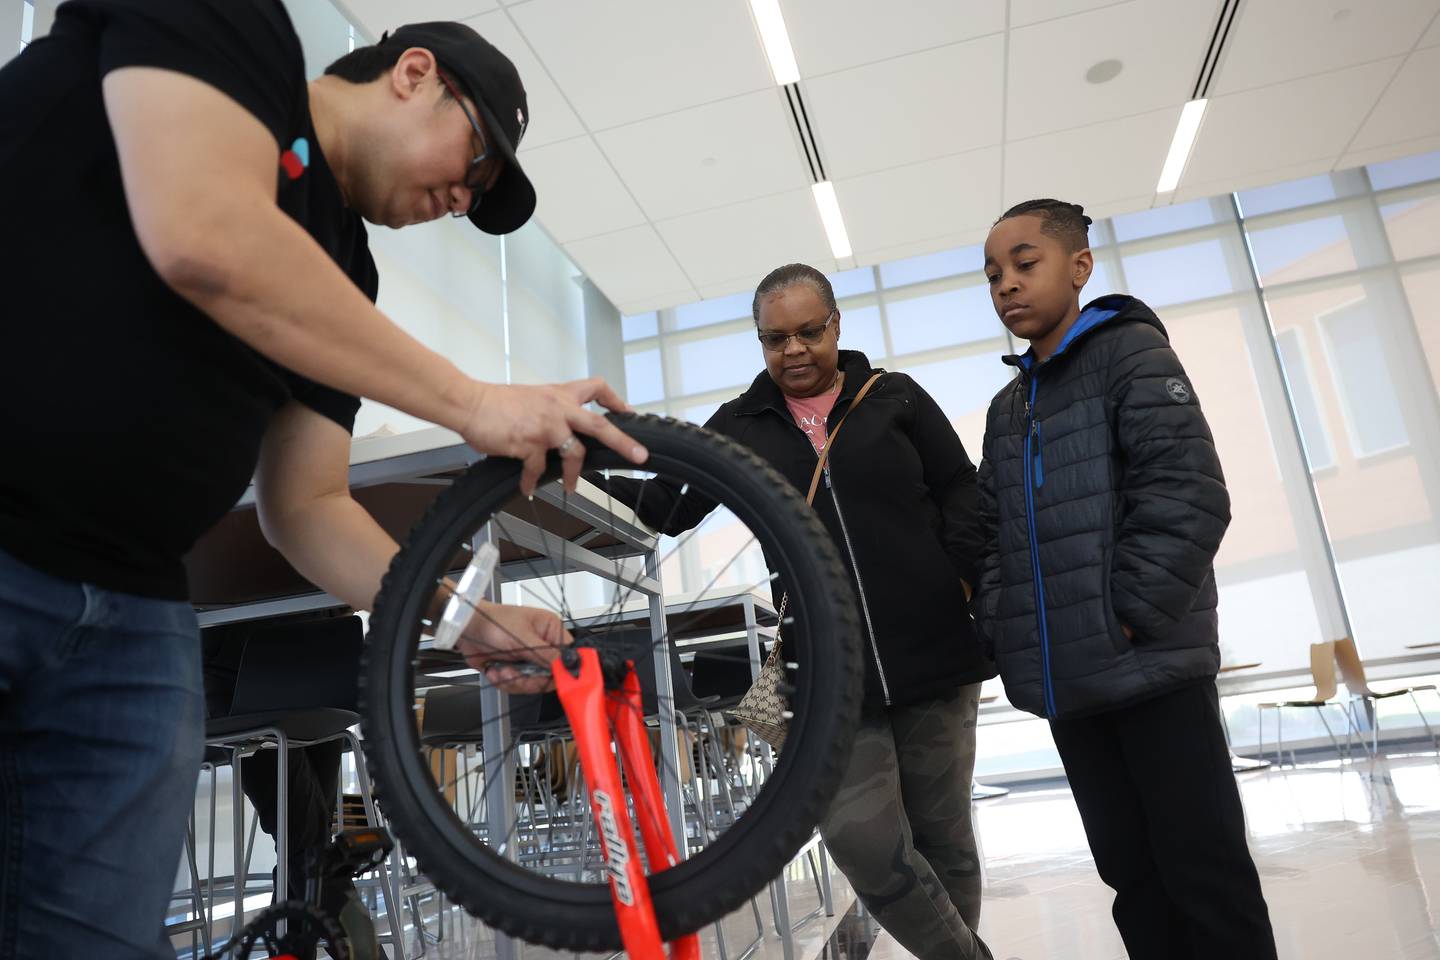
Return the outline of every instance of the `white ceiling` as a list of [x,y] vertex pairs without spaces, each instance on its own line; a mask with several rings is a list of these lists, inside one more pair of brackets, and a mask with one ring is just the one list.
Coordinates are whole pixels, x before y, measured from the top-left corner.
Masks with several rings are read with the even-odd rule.
[[[1173,199],[1153,192],[1181,107],[1191,94],[1219,13],[1217,0],[780,0],[803,79],[800,84],[826,172],[833,181],[855,253],[835,262],[810,195],[811,174],[783,92],[774,85],[746,0],[411,0],[340,0],[360,25],[375,36],[405,20],[464,19],[514,60],[527,87],[533,121],[520,155],[540,194],[538,220],[625,314],[750,290],[764,272],[785,261],[802,260],[828,271],[974,243],[1007,205],[1033,196],[1060,195],[1107,215],[1440,148],[1440,0],[1243,0],[1210,89],[1211,100],[1193,155]],[[1124,64],[1119,76],[1098,86],[1084,79],[1090,66],[1113,57]]]

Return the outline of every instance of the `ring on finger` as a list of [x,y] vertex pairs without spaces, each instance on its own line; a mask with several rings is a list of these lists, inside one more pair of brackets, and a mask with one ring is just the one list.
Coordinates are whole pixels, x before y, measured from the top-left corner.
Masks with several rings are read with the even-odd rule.
[[577,437],[571,435],[556,448],[558,453],[562,456],[566,455],[569,450],[578,443]]

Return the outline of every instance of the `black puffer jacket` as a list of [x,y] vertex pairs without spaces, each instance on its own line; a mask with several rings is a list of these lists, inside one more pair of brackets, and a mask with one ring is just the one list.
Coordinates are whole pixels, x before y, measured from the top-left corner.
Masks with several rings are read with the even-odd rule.
[[[1035,367],[1030,356],[1005,358],[1020,369],[1017,379],[998,393],[989,410],[979,484],[988,542],[974,608],[984,640],[997,661],[1011,704],[1039,715],[1064,718],[1110,709],[1215,675],[1219,665],[1214,557],[1230,519],[1230,505],[1213,439],[1193,389],[1158,319],[1145,304],[1128,296],[1107,296],[1090,303],[1053,357]],[[1121,625],[1134,630],[1128,641]]]
[[[909,375],[884,372],[840,432],[827,465],[829,484],[822,480],[814,504],[853,578],[867,653],[866,706],[897,705],[934,698],[995,675],[995,669],[983,655],[962,598],[960,579],[974,585],[982,541],[976,501],[976,472],[952,426],[935,401]],[[792,418],[782,393],[763,370],[744,394],[722,405],[704,426],[752,448],[803,493],[809,488],[816,462],[815,450]],[[642,505],[642,518],[654,526],[675,513],[665,532],[672,534],[697,526],[714,504],[691,493],[675,511],[676,490],[652,481],[642,498],[618,477],[607,482],[618,499]],[[840,351],[840,366],[846,376],[829,421],[833,430],[873,371],[863,353]]]

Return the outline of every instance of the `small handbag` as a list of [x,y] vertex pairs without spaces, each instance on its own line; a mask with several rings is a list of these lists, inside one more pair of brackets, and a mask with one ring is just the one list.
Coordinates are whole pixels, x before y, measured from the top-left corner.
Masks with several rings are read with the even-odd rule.
[[[788,593],[782,597],[778,612],[775,642],[762,668],[751,686],[729,714],[774,748],[779,749],[783,746],[789,720],[793,715],[788,708],[786,694],[782,691],[786,684],[786,669],[781,657],[781,627],[785,621],[788,598]],[[830,432],[819,455],[806,498],[807,505],[812,505],[829,455],[841,427],[882,374],[876,372],[866,382],[845,414]]]

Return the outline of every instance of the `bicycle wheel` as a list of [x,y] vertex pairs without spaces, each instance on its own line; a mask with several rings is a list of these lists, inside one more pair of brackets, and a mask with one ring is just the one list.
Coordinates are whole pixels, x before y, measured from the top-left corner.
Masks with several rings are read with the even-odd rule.
[[[461,657],[431,649],[428,615],[443,577],[465,567],[478,539],[500,543],[505,601],[549,606],[591,645],[623,651],[643,674],[647,656],[661,669],[681,659],[721,585],[739,595],[781,583],[790,597],[782,632],[791,718],[784,749],[775,756],[701,704],[677,722],[677,748],[659,755],[660,776],[685,784],[666,815],[684,824],[693,853],[676,865],[648,873],[661,933],[671,940],[739,908],[781,870],[810,836],[847,762],[861,699],[861,636],[847,574],[823,525],[786,480],[745,448],[691,424],[633,414],[611,418],[651,452],[639,471],[606,449],[587,443],[585,497],[565,495],[554,455],[536,498],[518,496],[519,462],[492,457],[473,466],[438,496],[391,565],[371,618],[362,667],[361,706],[366,756],[382,808],[408,855],[437,887],[484,923],[525,940],[567,950],[614,950],[622,946],[586,792],[566,744],[567,723],[544,697],[502,699]],[[703,566],[697,598],[664,613],[644,593],[680,576],[688,559]],[[707,656],[752,660],[742,645],[708,648]],[[653,537],[630,519],[638,514],[676,537]],[[685,533],[675,529],[692,508],[704,517]],[[589,531],[572,542],[566,523]],[[678,704],[660,697],[653,711]]]

